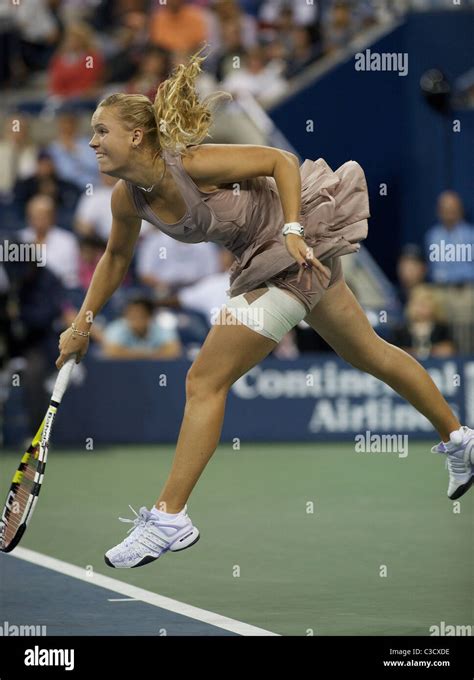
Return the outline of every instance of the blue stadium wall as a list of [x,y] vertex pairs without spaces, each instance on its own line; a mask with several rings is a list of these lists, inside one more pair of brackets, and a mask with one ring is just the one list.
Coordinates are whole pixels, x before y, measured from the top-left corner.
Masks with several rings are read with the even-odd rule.
[[[229,393],[221,441],[233,443],[236,437],[242,445],[246,442],[291,442],[354,441],[354,436],[366,433],[403,433],[414,439],[434,439],[438,438],[429,422],[388,387],[370,375],[361,373],[333,355],[308,355],[303,358],[291,361],[268,358],[236,382]],[[132,361],[98,360],[90,356],[74,370],[73,378],[59,410],[53,438],[55,446],[73,445],[86,449],[89,440],[95,445],[127,443],[176,443],[185,403],[185,375],[191,364],[188,360],[164,361]],[[474,357],[453,359],[433,359],[422,362],[462,423],[474,424]],[[5,411],[5,445],[18,445],[27,434],[20,406],[22,387],[12,387]]]
[[[435,204],[438,193],[446,188],[458,190],[464,200],[468,219],[474,219],[474,193],[472,189],[472,165],[474,146],[474,111],[455,111],[452,118],[460,120],[461,132],[451,132],[452,150],[452,187],[446,186],[445,120],[427,105],[421,93],[419,84],[421,75],[430,68],[441,68],[452,82],[473,66],[474,11],[454,11],[411,14],[404,23],[382,39],[370,45],[371,52],[388,53],[408,52],[408,75],[400,76],[395,72],[355,71],[355,61],[352,57],[270,112],[272,118],[303,158],[316,159],[321,156],[335,169],[347,160],[357,160],[365,170],[370,193],[372,218],[366,244],[384,270],[393,278],[397,253],[405,242],[423,242],[423,232],[435,221]],[[314,120],[314,133],[305,132],[308,118]],[[379,196],[379,185],[388,184],[388,196]]]

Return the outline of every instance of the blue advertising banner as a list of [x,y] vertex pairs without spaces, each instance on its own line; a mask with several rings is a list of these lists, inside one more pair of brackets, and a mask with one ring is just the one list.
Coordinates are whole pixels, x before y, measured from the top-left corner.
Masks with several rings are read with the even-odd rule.
[[[403,434],[416,438],[433,438],[433,427],[423,416],[380,381],[351,367],[334,356],[308,355],[298,360],[288,361],[269,358],[252,369],[234,384],[229,395],[221,441],[232,441],[236,436],[242,441],[326,441],[354,440],[355,436],[365,432]],[[99,360],[90,358],[75,368],[72,381],[63,401],[55,426],[54,444],[84,445],[89,438],[96,444],[176,442],[185,404],[185,377],[191,362],[181,360],[166,362]],[[463,424],[474,425],[474,357],[455,358],[422,362]]]

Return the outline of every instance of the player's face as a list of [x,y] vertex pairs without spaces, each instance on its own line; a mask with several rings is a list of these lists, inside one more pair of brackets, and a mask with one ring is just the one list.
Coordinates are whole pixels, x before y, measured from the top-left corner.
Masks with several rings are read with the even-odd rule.
[[132,133],[126,128],[122,124],[119,118],[114,115],[110,109],[99,107],[92,116],[91,124],[93,131],[93,136],[88,145],[94,150],[98,162],[99,170],[106,174],[114,176],[120,176],[120,171],[127,167],[132,146]]

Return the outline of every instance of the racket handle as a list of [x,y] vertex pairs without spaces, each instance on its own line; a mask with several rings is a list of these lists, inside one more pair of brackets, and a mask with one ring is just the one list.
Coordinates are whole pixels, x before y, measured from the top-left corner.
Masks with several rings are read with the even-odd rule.
[[70,377],[75,363],[75,356],[73,356],[64,363],[57,376],[52,396],[52,400],[58,403],[60,403],[69,382]]

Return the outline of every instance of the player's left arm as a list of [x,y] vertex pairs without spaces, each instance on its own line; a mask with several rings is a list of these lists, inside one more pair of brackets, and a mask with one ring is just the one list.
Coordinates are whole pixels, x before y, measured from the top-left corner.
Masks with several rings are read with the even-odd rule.
[[281,200],[285,222],[298,222],[300,218],[301,202],[301,178],[299,168],[299,161],[296,155],[289,152],[267,146],[247,145],[219,145],[205,144],[189,149],[189,155],[183,157],[183,163],[186,170],[193,180],[216,186],[229,183],[237,183],[244,180],[264,176],[271,177],[275,179]]

